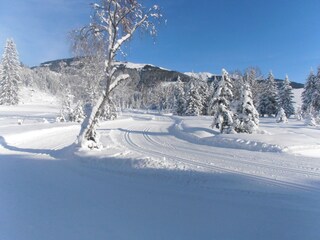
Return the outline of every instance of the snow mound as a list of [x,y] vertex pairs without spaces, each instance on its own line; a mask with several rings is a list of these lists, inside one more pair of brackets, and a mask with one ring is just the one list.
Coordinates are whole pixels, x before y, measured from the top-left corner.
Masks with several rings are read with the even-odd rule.
[[[199,137],[199,136],[188,131],[188,127],[183,123],[183,120],[177,120],[175,124],[168,130],[176,136],[190,142],[200,144],[218,147],[229,148],[239,149],[252,151],[269,152],[282,152],[282,147],[278,145],[274,144],[270,144],[262,142],[251,140],[247,140],[239,138],[226,138],[223,134],[203,137]],[[205,135],[205,133],[199,133]]]

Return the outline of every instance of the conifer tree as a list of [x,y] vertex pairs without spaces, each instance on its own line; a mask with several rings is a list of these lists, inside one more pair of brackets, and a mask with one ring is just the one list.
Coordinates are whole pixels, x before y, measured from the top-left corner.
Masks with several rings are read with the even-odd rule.
[[250,86],[252,95],[253,102],[255,107],[258,108],[259,104],[259,98],[262,91],[260,82],[258,81],[262,79],[262,75],[261,70],[257,67],[250,67],[245,70],[244,79]]
[[209,115],[213,114],[213,119],[212,128],[218,128],[221,133],[234,133],[233,122],[233,113],[230,108],[230,103],[233,97],[231,80],[230,79],[228,73],[225,69],[222,69],[222,78],[218,84],[218,88],[210,102],[209,107]]
[[12,39],[8,39],[5,48],[1,63],[0,78],[0,105],[14,105],[18,104],[19,100],[18,95],[20,79],[20,63],[17,50],[16,49],[16,45]]
[[314,116],[315,116],[315,112],[312,106],[310,106],[310,108],[309,106],[304,114],[304,120],[306,125],[312,126],[316,126],[317,124],[316,125],[316,120]]
[[292,87],[290,86],[290,82],[288,77],[287,75],[282,85],[279,90],[279,107],[283,109],[287,118],[288,118],[295,113],[295,110],[293,104],[294,103],[293,100],[294,97],[292,91]]
[[77,104],[72,113],[71,120],[72,121],[76,122],[81,123],[85,117],[85,115],[83,109],[82,102],[80,101],[78,101]]
[[74,109],[72,108],[73,100],[74,96],[71,93],[69,87],[66,87],[65,94],[63,97],[62,104],[60,112],[60,114],[57,118],[56,120],[59,122],[75,121],[74,120]]
[[307,113],[308,109],[309,109],[314,106],[312,106],[312,98],[314,94],[316,87],[316,77],[313,72],[312,69],[308,77],[304,86],[304,90],[302,93],[302,111],[305,113]]
[[260,97],[258,110],[260,115],[262,116],[266,115],[270,116],[275,115],[277,114],[278,104],[278,96],[276,84],[272,72],[270,72],[268,78],[265,80],[262,93],[261,93]]
[[276,117],[276,122],[279,123],[287,123],[288,121],[284,108],[280,107]]
[[197,116],[201,115],[203,107],[201,97],[199,93],[199,85],[194,82],[196,81],[193,77],[190,81],[189,85],[189,89],[187,93],[186,106],[186,115],[191,116]]
[[209,87],[207,83],[202,80],[199,79],[198,83],[199,85],[198,91],[200,96],[202,108],[201,113],[201,115],[208,115],[208,111],[207,113],[208,108],[209,96],[210,96]]
[[186,110],[186,104],[184,87],[183,83],[181,80],[180,76],[178,76],[177,81],[175,86],[174,95],[174,114],[181,116],[185,114]]
[[312,95],[312,106],[314,109],[317,115],[317,118],[320,113],[320,67],[318,67],[317,76],[316,74],[315,83],[315,88]]
[[259,122],[259,115],[253,103],[252,95],[250,86],[248,83],[244,83],[242,87],[242,91],[241,96],[240,103],[237,110],[238,114],[237,118],[235,122],[235,128],[236,132],[253,133],[258,130]]
[[108,121],[109,120],[113,120],[117,118],[116,107],[113,101],[109,98],[108,102],[106,102],[106,103],[100,114],[100,120]]

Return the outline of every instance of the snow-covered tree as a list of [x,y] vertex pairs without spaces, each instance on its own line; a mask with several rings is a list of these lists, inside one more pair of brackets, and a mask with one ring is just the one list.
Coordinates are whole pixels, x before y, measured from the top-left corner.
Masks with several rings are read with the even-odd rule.
[[194,75],[192,75],[186,87],[185,100],[186,98],[186,108],[185,115],[190,116],[198,116],[202,114],[203,107],[203,101],[202,97],[204,97],[199,93],[203,90],[201,90],[201,86],[199,83],[200,80]]
[[21,66],[20,71],[20,77],[21,81],[25,86],[29,87],[33,87],[34,85],[33,70],[26,66]]
[[222,69],[222,78],[218,84],[218,88],[210,102],[208,110],[210,115],[213,115],[213,120],[212,127],[219,129],[221,133],[234,133],[233,120],[234,115],[230,108],[230,103],[233,97],[232,88],[232,84],[227,71],[224,69]]
[[312,95],[312,106],[317,113],[317,115],[319,115],[320,109],[320,67],[318,67],[317,75],[316,76],[315,84],[314,88],[315,87],[314,91]]
[[197,79],[193,78],[192,77],[188,85],[188,90],[186,94],[186,110],[185,114],[189,116],[197,116],[201,115],[203,107],[203,101],[199,92],[200,90],[199,84],[196,83]]
[[100,119],[104,121],[113,120],[117,118],[116,107],[114,103],[110,98],[106,103],[100,114],[99,120]]
[[250,86],[248,83],[244,83],[244,84],[241,89],[242,89],[240,103],[237,110],[237,118],[235,122],[235,128],[236,132],[254,133],[254,132],[258,130],[259,122],[259,115],[253,103],[252,95],[251,91]]
[[60,122],[74,121],[74,110],[72,106],[74,97],[71,93],[68,87],[67,87],[65,91],[65,95],[63,97],[60,113],[61,114],[57,117],[57,121]]
[[[232,90],[233,96],[232,103],[231,105],[237,106],[239,102],[242,97],[242,88],[244,84],[244,79],[241,72],[238,69],[231,74],[229,72],[229,76],[231,80],[232,84]],[[232,107],[234,106],[230,106]]]
[[287,123],[288,121],[285,110],[281,107],[280,107],[276,117],[276,122],[279,123]]
[[301,121],[303,118],[303,113],[300,105],[299,104],[296,108],[295,112],[295,116],[296,120]]
[[198,82],[199,86],[199,90],[198,90],[201,100],[202,107],[201,114],[202,115],[208,115],[208,105],[210,98],[209,86],[207,82],[200,79]]
[[99,4],[95,2],[93,5],[94,15],[91,17],[92,21],[90,25],[81,30],[79,40],[85,39],[87,41],[107,43],[101,45],[106,45],[106,56],[104,68],[105,78],[105,87],[102,95],[93,108],[87,108],[87,110],[91,112],[87,115],[87,120],[84,120],[78,137],[78,144],[83,147],[97,148],[101,146],[100,141],[96,132],[96,125],[101,112],[104,107],[109,100],[109,96],[112,89],[116,87],[119,83],[121,81],[129,78],[129,75],[125,74],[120,77],[114,75],[117,68],[115,64],[115,58],[117,53],[121,52],[121,48],[125,43],[129,41],[137,29],[141,29],[148,30],[151,35],[156,35],[156,29],[155,24],[162,16],[159,12],[159,7],[155,5],[149,9],[145,8],[138,0],[101,0]]
[[288,118],[295,113],[295,111],[293,103],[294,103],[293,101],[294,95],[293,97],[292,87],[290,86],[290,82],[288,77],[286,74],[286,77],[282,85],[279,90],[279,107],[283,108],[285,112],[286,117]]
[[263,91],[260,96],[258,111],[261,116],[268,115],[268,116],[272,116],[277,114],[278,106],[278,94],[276,84],[272,72],[270,72],[267,79],[265,81],[263,87]]
[[187,85],[186,90],[186,100],[188,105],[188,98],[191,88],[195,91],[197,92],[198,96],[197,98],[201,101],[200,102],[199,107],[201,108],[200,111],[199,115],[207,115],[208,105],[209,95],[210,97],[209,89],[207,81],[200,77],[199,76],[198,74],[193,73],[192,72],[190,76],[191,78]]
[[7,39],[5,48],[0,67],[1,67],[0,72],[0,104],[5,105],[14,105],[18,104],[19,100],[18,91],[19,93],[20,75],[20,63],[15,43],[12,39]]
[[313,103],[312,105],[313,100],[314,99],[312,99],[315,92],[316,88],[317,77],[314,74],[312,70],[311,71],[308,77],[304,86],[304,90],[302,93],[302,110],[303,112],[307,112],[310,108],[313,108]]
[[261,85],[259,81],[260,80],[264,79],[263,78],[261,71],[258,67],[248,67],[245,71],[244,78],[245,82],[247,82],[250,86],[252,94],[253,102],[256,108],[258,108],[259,104],[259,100],[261,92],[262,92]]
[[81,101],[78,101],[74,109],[73,110],[71,117],[71,121],[81,123],[85,117],[85,114],[83,109],[83,105]]
[[180,76],[178,76],[175,87],[174,94],[174,114],[181,116],[185,114],[186,108],[186,103],[185,96],[184,85],[182,81]]
[[315,116],[316,115],[314,110],[312,106],[310,106],[304,113],[304,118],[305,124],[311,126],[315,126],[317,125],[316,121]]

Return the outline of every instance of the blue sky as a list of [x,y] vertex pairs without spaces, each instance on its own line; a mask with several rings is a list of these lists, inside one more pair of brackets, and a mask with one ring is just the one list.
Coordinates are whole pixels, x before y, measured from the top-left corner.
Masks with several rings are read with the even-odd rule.
[[[199,0],[195,1],[183,0],[155,0],[162,8],[167,20],[167,24],[160,26],[159,33],[155,43],[150,37],[136,35],[133,40],[125,50],[128,54],[125,60],[134,62],[155,64],[167,68],[180,71],[210,72],[219,73],[223,67],[230,71],[238,69],[242,70],[249,66],[259,66],[265,75],[271,69],[277,78],[283,78],[287,73],[292,81],[304,82],[311,68],[316,69],[320,62],[320,0]],[[90,10],[89,6],[90,0],[0,0],[0,45],[4,46],[6,37],[13,37],[17,45],[21,61],[30,66],[37,65],[42,62],[71,56],[67,35],[69,31],[84,25],[89,22]]]

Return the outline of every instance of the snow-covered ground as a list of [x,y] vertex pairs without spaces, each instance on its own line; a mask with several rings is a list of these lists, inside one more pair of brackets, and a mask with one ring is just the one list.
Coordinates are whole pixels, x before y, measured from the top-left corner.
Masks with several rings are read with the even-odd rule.
[[13,107],[0,106],[0,240],[23,240],[64,239],[68,240],[107,239],[279,239],[320,239],[320,151],[319,128],[306,126],[291,118],[288,124],[276,124],[274,119],[261,119],[261,133],[250,135],[241,134],[229,135],[220,135],[209,127],[211,119],[207,117],[180,117],[135,111],[123,112],[118,120],[102,123],[99,130],[106,148],[100,151],[85,152],[80,150],[76,152],[72,145],[79,130],[79,124],[53,122],[59,110],[57,102],[43,95],[40,102],[33,97],[21,105]]

